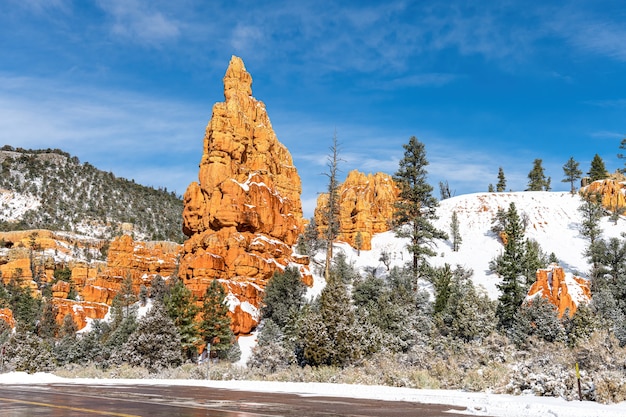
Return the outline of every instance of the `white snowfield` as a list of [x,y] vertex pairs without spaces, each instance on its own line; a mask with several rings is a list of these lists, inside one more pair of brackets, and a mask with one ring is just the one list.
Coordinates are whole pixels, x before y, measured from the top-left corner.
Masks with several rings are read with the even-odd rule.
[[[450,229],[452,213],[456,211],[462,240],[458,252],[453,252],[451,241],[436,240],[432,246],[437,255],[427,259],[431,265],[442,266],[447,263],[454,269],[457,265],[473,270],[472,280],[476,286],[483,287],[492,300],[500,296],[496,285],[502,280],[489,270],[489,262],[502,252],[504,248],[498,236],[492,231],[493,221],[498,209],[508,210],[510,203],[514,203],[519,215],[527,219],[526,237],[537,241],[546,254],[554,253],[566,273],[588,278],[590,265],[584,255],[588,242],[580,233],[581,214],[578,210],[583,201],[578,195],[573,195],[567,192],[504,192],[502,193],[480,193],[461,195],[440,201],[437,211],[438,219],[433,222],[436,227],[450,235]],[[371,251],[360,251],[360,257],[349,245],[342,243],[336,244],[346,255],[349,262],[362,270],[377,266],[381,272],[387,269],[379,259],[381,252],[387,252],[391,259],[391,266],[402,266],[410,260],[411,256],[406,249],[406,240],[397,238],[393,230],[373,236]],[[621,233],[626,232],[626,221],[623,216],[616,224],[606,216],[601,220],[602,238],[620,237]]]
[[26,385],[60,383],[67,384],[100,385],[169,385],[219,388],[246,391],[274,393],[291,393],[303,396],[324,396],[373,399],[388,401],[402,401],[448,405],[464,408],[463,414],[479,416],[508,417],[612,417],[626,416],[626,403],[604,405],[592,402],[566,401],[560,398],[548,397],[499,395],[488,393],[477,393],[454,390],[426,390],[380,386],[353,385],[320,383],[301,383],[254,381],[163,380],[85,379],[68,379],[45,373],[28,374],[21,372],[0,374],[0,384],[11,385]]

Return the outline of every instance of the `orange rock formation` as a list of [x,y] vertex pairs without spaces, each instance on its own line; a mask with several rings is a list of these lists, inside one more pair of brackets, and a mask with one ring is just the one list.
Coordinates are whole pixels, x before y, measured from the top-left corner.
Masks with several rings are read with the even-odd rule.
[[[574,276],[568,281],[565,273],[561,266],[553,264],[549,268],[543,269],[539,269],[536,274],[536,281],[529,290],[528,297],[531,297],[537,294],[547,299],[558,308],[560,318],[568,309],[570,317],[573,316],[580,301],[587,302],[591,301],[591,293],[589,281],[580,277]],[[573,293],[576,293],[573,297]]]
[[[400,191],[390,175],[383,173],[365,174],[353,169],[338,189],[340,212],[340,233],[337,240],[345,241],[356,248],[356,240],[357,234],[361,234],[362,243],[360,249],[371,250],[371,239],[374,234],[390,230],[389,223],[393,216],[394,206]],[[319,195],[314,215],[316,223],[321,231],[325,230],[326,220],[323,215],[323,209],[328,205],[328,193]]]
[[[224,102],[214,104],[212,117],[206,129],[198,181],[190,184],[184,196],[183,231],[187,236],[180,262],[180,275],[197,296],[201,298],[212,279],[219,279],[231,294],[235,295],[240,303],[258,307],[263,289],[274,272],[295,261],[291,248],[302,230],[301,183],[290,153],[277,139],[272,127],[264,104],[252,97],[252,79],[240,58],[233,56],[224,78]],[[249,333],[257,323],[259,317],[238,305],[233,313],[233,326],[236,333]],[[301,260],[300,270],[310,278],[306,263]]]
[[611,211],[626,207],[626,199],[624,183],[616,179],[607,179],[603,180],[594,181],[580,191],[583,196],[600,195],[602,202],[602,206]]

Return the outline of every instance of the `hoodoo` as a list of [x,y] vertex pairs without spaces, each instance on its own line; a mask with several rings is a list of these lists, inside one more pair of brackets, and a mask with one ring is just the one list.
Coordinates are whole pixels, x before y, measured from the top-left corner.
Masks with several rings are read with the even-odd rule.
[[203,152],[200,163],[198,181],[190,184],[184,196],[183,231],[188,238],[184,244],[179,274],[189,288],[200,298],[212,280],[217,278],[228,292],[235,334],[249,333],[258,323],[258,309],[263,289],[274,272],[292,264],[299,267],[305,281],[312,279],[308,269],[308,258],[293,254],[292,248],[303,228],[300,179],[289,152],[278,140],[273,130],[264,104],[253,97],[251,87],[252,79],[240,58],[233,56],[224,78],[224,102],[216,103],[205,133]]

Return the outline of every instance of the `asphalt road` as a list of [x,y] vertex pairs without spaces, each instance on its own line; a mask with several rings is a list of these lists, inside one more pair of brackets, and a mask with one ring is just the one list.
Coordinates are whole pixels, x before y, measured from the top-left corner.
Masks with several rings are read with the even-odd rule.
[[384,417],[417,416],[421,417],[450,416],[449,411],[455,409],[457,414],[461,409],[449,406],[330,397],[302,396],[291,394],[274,394],[196,387],[140,385],[128,386],[124,385],[116,386],[105,385],[99,386],[49,384],[31,386],[17,385],[0,387],[0,416],[5,417],[34,417],[43,416],[84,417],[94,416],[145,417],[237,417],[282,416],[288,417],[369,416]]

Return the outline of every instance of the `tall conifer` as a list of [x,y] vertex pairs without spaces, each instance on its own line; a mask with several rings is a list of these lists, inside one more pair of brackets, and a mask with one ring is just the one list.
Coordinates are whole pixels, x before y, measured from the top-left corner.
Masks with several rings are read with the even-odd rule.
[[438,201],[432,195],[433,187],[426,182],[427,172],[425,168],[429,163],[426,158],[425,146],[414,136],[410,138],[408,144],[402,145],[405,150],[404,157],[400,161],[398,170],[393,178],[400,188],[399,200],[395,205],[393,220],[396,236],[410,239],[407,248],[413,257],[412,267],[414,276],[418,278],[419,262],[426,256],[435,256],[434,252],[430,245],[434,239],[447,239],[446,233],[437,229],[430,221],[437,219],[436,212]]

